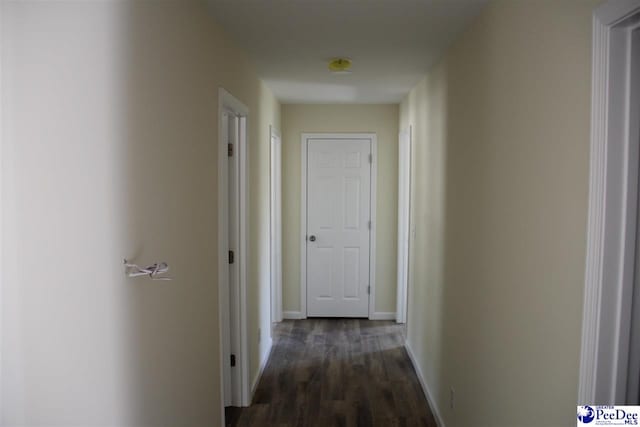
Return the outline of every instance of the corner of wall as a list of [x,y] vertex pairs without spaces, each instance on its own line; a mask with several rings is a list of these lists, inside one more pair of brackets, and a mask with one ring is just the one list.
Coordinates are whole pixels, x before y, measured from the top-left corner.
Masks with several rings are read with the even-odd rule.
[[407,339],[405,342],[405,349],[411,361],[421,386],[423,392],[427,400],[438,427],[446,427],[439,408],[432,392],[421,369],[417,359],[411,347],[410,343]]
[[257,371],[252,381],[251,388],[250,398],[250,402],[252,402],[258,385],[268,361],[273,347],[273,341],[270,337],[266,339],[267,344],[265,348],[260,357],[260,363]]

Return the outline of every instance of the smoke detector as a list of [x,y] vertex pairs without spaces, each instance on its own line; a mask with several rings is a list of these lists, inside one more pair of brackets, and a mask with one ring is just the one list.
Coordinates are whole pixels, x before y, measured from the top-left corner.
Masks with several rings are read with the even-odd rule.
[[328,68],[332,73],[337,74],[346,74],[351,73],[352,60],[346,58],[334,58],[329,61]]

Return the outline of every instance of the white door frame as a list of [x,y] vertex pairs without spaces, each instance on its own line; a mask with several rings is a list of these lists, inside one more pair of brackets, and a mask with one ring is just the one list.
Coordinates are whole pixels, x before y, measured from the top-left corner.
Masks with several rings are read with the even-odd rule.
[[[249,370],[247,328],[246,288],[247,272],[247,236],[248,190],[248,138],[247,134],[249,111],[245,105],[224,89],[220,87],[218,107],[218,284],[220,335],[220,357],[221,407],[222,425],[224,425],[224,408],[230,404],[234,406],[246,406],[250,404]],[[235,261],[238,265],[239,313],[233,313],[228,304],[230,291],[228,277],[229,265],[229,246],[227,237],[229,220],[226,208],[228,201],[228,136],[225,132],[224,117],[225,113],[235,114],[240,119],[240,131],[234,154],[238,160],[238,183],[237,206],[239,206],[239,246],[235,252]],[[225,395],[225,377],[229,377],[230,361],[227,357],[230,353],[229,344],[231,335],[239,337],[239,346],[236,350],[236,365],[240,379],[240,390],[230,397]],[[228,324],[229,316],[237,316],[236,328],[232,332]]]
[[283,318],[282,307],[282,208],[282,182],[281,178],[282,170],[281,152],[282,148],[281,137],[278,131],[272,126],[270,126],[270,243],[271,275],[271,322],[281,322]]
[[625,20],[640,11],[640,0],[612,0],[595,9],[593,16],[592,113],[589,204],[581,360],[580,364],[578,404],[624,404],[628,358],[631,304],[633,286],[635,245],[638,172],[638,141],[630,139],[628,110],[629,102],[629,81],[628,62],[630,56],[628,30]]
[[[412,136],[412,129],[411,126],[399,132],[399,143],[398,180],[399,184],[398,199],[398,235],[397,300],[396,323],[406,323],[407,319],[408,295],[409,262],[410,240],[410,234],[411,188]],[[408,146],[407,150],[403,152],[402,145],[406,138]]]
[[[630,344],[629,343],[626,397],[627,404],[637,403],[640,397],[640,277],[640,231],[637,226],[640,217],[636,218],[636,235],[635,274],[631,299]],[[640,12],[637,16],[637,23],[632,35],[631,48],[631,74],[636,78],[630,80],[631,97],[629,107],[629,118],[635,117],[635,121],[631,120],[629,131],[631,140],[640,141]]]
[[[3,84],[3,60],[2,49],[0,49],[0,386],[2,382],[3,373],[1,369],[2,363],[2,359],[4,356],[3,337],[2,335],[3,325],[2,321],[3,317],[3,284],[4,271],[3,264],[4,244],[3,225],[4,221],[3,214],[3,202],[4,198],[3,179],[3,170],[2,166],[4,162],[4,127],[3,118],[4,116],[3,101],[6,97],[6,89]],[[5,30],[3,25],[4,2],[0,2],[0,37],[5,37]],[[0,389],[0,420],[3,420],[3,397]]]
[[302,181],[301,192],[301,272],[300,302],[301,312],[300,318],[307,318],[307,205],[308,141],[312,139],[361,140],[370,140],[372,157],[371,168],[370,211],[371,221],[369,266],[370,288],[368,317],[373,319],[375,311],[375,276],[376,232],[377,224],[376,220],[377,170],[377,135],[373,133],[303,133],[301,137],[301,177]]

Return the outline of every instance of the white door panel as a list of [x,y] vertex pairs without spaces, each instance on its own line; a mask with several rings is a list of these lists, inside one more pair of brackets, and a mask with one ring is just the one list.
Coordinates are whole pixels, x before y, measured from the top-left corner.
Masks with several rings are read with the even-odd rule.
[[371,166],[369,159],[371,152],[371,141],[360,139],[310,139],[308,143],[307,192],[307,294],[307,315],[312,316],[353,317],[367,317],[369,310],[369,279],[370,234]]

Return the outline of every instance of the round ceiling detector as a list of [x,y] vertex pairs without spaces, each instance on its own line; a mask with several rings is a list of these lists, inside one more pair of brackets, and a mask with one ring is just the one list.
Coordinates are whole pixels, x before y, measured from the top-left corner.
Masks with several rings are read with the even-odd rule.
[[329,62],[328,67],[331,72],[336,73],[351,73],[350,69],[352,65],[352,61],[347,58],[334,58]]

